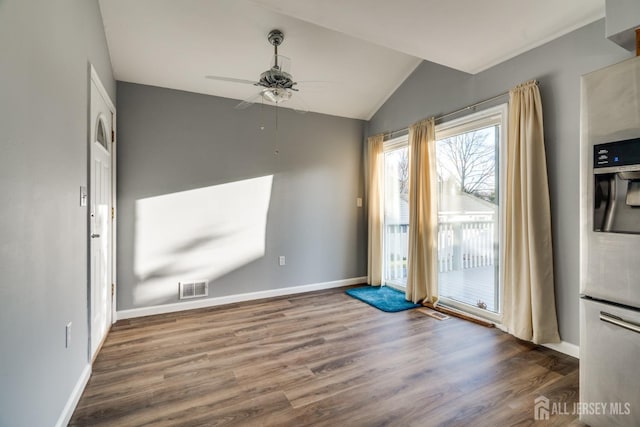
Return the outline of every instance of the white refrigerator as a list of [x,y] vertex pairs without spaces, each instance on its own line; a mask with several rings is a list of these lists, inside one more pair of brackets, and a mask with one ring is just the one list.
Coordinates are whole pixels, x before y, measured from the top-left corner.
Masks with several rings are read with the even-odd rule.
[[581,141],[580,282],[580,403],[577,408],[582,422],[592,426],[640,426],[640,58],[637,57],[583,76],[581,82]]

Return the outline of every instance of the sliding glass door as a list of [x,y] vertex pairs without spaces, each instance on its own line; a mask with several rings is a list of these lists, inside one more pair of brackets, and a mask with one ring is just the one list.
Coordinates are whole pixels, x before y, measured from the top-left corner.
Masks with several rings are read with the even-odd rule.
[[506,107],[500,106],[440,125],[436,129],[436,157],[438,184],[438,285],[440,298],[445,303],[474,314],[494,319],[501,313],[500,258],[500,165],[502,141],[505,133]]
[[407,136],[385,142],[384,147],[384,189],[383,204],[384,208],[383,243],[383,284],[402,289],[406,286],[407,270],[408,240],[409,217],[408,204],[408,155]]

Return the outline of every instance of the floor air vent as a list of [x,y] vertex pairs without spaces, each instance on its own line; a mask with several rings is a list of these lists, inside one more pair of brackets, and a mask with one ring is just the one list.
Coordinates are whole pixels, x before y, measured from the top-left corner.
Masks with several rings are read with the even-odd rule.
[[179,282],[179,299],[187,299],[208,296],[208,281],[195,281],[193,282]]

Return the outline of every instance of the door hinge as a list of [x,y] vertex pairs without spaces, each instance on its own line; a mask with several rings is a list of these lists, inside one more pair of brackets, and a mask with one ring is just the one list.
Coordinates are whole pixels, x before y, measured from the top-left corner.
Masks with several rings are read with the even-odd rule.
[[111,142],[114,143],[115,141],[115,132],[116,131],[112,130],[111,135]]
[[113,220],[115,217],[115,209],[113,206],[111,209],[111,219]]
[[113,298],[115,291],[115,285],[113,282],[111,285],[111,297]]

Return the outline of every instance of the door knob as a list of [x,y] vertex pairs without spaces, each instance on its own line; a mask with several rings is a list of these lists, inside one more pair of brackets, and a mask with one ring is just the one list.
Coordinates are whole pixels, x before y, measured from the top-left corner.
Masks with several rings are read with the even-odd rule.
[[91,234],[91,238],[99,238],[100,236],[100,234]]

